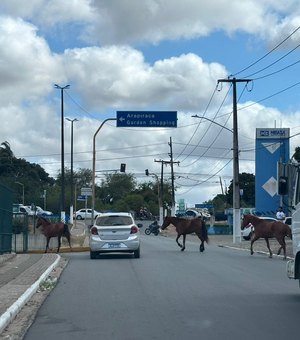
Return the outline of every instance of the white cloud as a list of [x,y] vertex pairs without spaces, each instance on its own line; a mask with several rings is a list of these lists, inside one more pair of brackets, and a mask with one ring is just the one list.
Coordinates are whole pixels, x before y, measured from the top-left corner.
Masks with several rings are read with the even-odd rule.
[[203,110],[209,96],[211,96],[216,86],[216,79],[224,77],[226,73],[225,67],[216,63],[208,64],[203,62],[201,58],[193,54],[183,55],[179,57],[158,61],[152,66],[145,62],[142,53],[128,46],[113,46],[101,48],[95,47],[71,50],[67,50],[63,56],[65,69],[69,78],[74,80],[82,97],[85,98],[85,103],[92,109],[98,109],[105,110],[111,108],[141,108],[152,103],[153,106],[163,108],[175,108],[179,110]]
[[[188,0],[184,1],[178,0],[167,1],[155,0],[142,1],[136,0],[116,0],[114,1],[94,1],[93,5],[98,16],[94,24],[94,29],[90,30],[91,38],[103,44],[121,44],[147,41],[157,43],[163,40],[171,40],[184,38],[188,39],[205,36],[220,29],[230,34],[241,31],[251,34],[255,33],[266,38],[274,38],[273,31],[282,25],[282,18],[286,17],[286,24],[292,20],[295,25],[299,17],[299,5],[297,0],[286,1],[283,7],[282,1],[258,0],[230,1],[226,0],[202,1]],[[278,31],[281,38],[283,33]]]
[[66,1],[56,0],[31,0],[27,1],[19,0],[2,0],[0,6],[1,14],[18,17],[22,17],[43,27],[51,26],[59,24],[67,24],[71,22],[88,22],[94,19],[93,9],[91,0],[70,0]]
[[15,20],[7,17],[0,17],[0,72],[1,76],[0,85],[0,101],[2,104],[14,102],[27,101],[36,99],[45,94],[45,92],[49,87],[52,81],[52,77],[60,78],[61,70],[58,60],[51,52],[45,40],[37,35],[37,29],[32,25],[27,23],[20,19]]

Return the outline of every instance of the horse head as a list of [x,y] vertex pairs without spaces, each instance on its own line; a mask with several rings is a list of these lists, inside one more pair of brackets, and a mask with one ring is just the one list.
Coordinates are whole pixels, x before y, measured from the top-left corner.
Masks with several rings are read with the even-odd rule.
[[47,222],[48,221],[44,218],[40,216],[37,218],[36,224],[36,228],[40,227],[41,225],[45,225]]
[[161,227],[160,226],[161,230],[163,230],[168,227],[171,223],[170,216],[166,216],[164,219],[162,226]]
[[253,224],[251,224],[251,219],[249,214],[247,214],[243,216],[243,218],[241,226],[241,230],[243,230]]

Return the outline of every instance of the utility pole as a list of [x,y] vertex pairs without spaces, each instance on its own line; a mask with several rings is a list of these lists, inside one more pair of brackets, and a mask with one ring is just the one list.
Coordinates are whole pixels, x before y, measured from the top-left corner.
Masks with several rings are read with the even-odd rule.
[[162,221],[164,217],[164,208],[163,192],[164,194],[163,187],[163,165],[167,165],[170,164],[171,166],[172,176],[171,174],[172,182],[172,213],[174,214],[173,210],[175,207],[175,197],[174,182],[173,167],[173,163],[179,164],[179,162],[167,161],[159,160],[155,160],[153,161],[161,163],[161,191],[162,207],[163,211],[162,212]]
[[179,162],[174,162],[173,159],[172,143],[172,139],[170,136],[170,140],[169,144],[170,148],[170,153],[169,155],[171,159],[170,161],[171,169],[171,174],[172,192],[172,216],[175,216],[175,196],[174,179],[174,166],[173,168],[174,163],[178,164],[179,166]]
[[247,83],[251,81],[251,79],[238,79],[235,78],[231,79],[222,79],[218,80],[218,83],[222,83],[225,82],[233,84],[233,243],[240,242],[241,240],[241,231],[240,227],[241,225],[240,202],[240,196],[239,173],[239,158],[238,135],[238,130],[237,107],[236,83],[242,82]]

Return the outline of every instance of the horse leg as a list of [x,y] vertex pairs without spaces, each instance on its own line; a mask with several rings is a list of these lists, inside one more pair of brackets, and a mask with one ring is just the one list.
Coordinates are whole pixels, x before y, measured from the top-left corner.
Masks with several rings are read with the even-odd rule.
[[181,250],[182,251],[186,250],[185,249],[185,246],[186,234],[183,234],[183,246]]
[[276,238],[280,245],[280,247],[277,253],[277,255],[280,255],[281,251],[281,249],[283,249],[284,255],[283,259],[285,260],[286,258],[286,246],[284,236],[282,239],[278,238]]
[[265,242],[266,241],[269,252],[270,256],[269,254],[269,258],[272,258],[272,252],[270,248],[269,241],[269,239],[267,238],[265,238]]
[[258,237],[254,234],[253,234],[251,238],[250,251],[251,255],[253,255],[254,254],[253,249],[253,243],[258,239],[260,238]]
[[58,236],[58,245],[57,252],[58,254],[60,249],[61,243],[61,236]]
[[200,248],[200,252],[204,252],[205,248],[204,245],[204,241],[205,241],[203,237],[198,233],[196,233],[196,234],[201,241]]
[[205,240],[201,239],[200,250],[200,252],[204,252],[205,248],[204,245],[204,241]]
[[178,234],[176,240],[177,243],[180,248],[184,247],[182,246],[183,245],[178,242],[180,241],[178,241],[181,235],[182,234]]
[[45,252],[46,254],[49,247],[49,245],[50,237],[47,237],[46,240],[47,240],[46,245]]

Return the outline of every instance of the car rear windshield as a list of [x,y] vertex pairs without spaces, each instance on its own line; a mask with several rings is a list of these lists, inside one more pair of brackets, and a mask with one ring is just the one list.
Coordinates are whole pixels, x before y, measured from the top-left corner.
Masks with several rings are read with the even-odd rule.
[[97,226],[110,226],[115,225],[113,226],[120,225],[129,225],[133,224],[133,221],[131,217],[129,216],[120,216],[114,215],[116,216],[101,216],[97,218],[96,223]]

